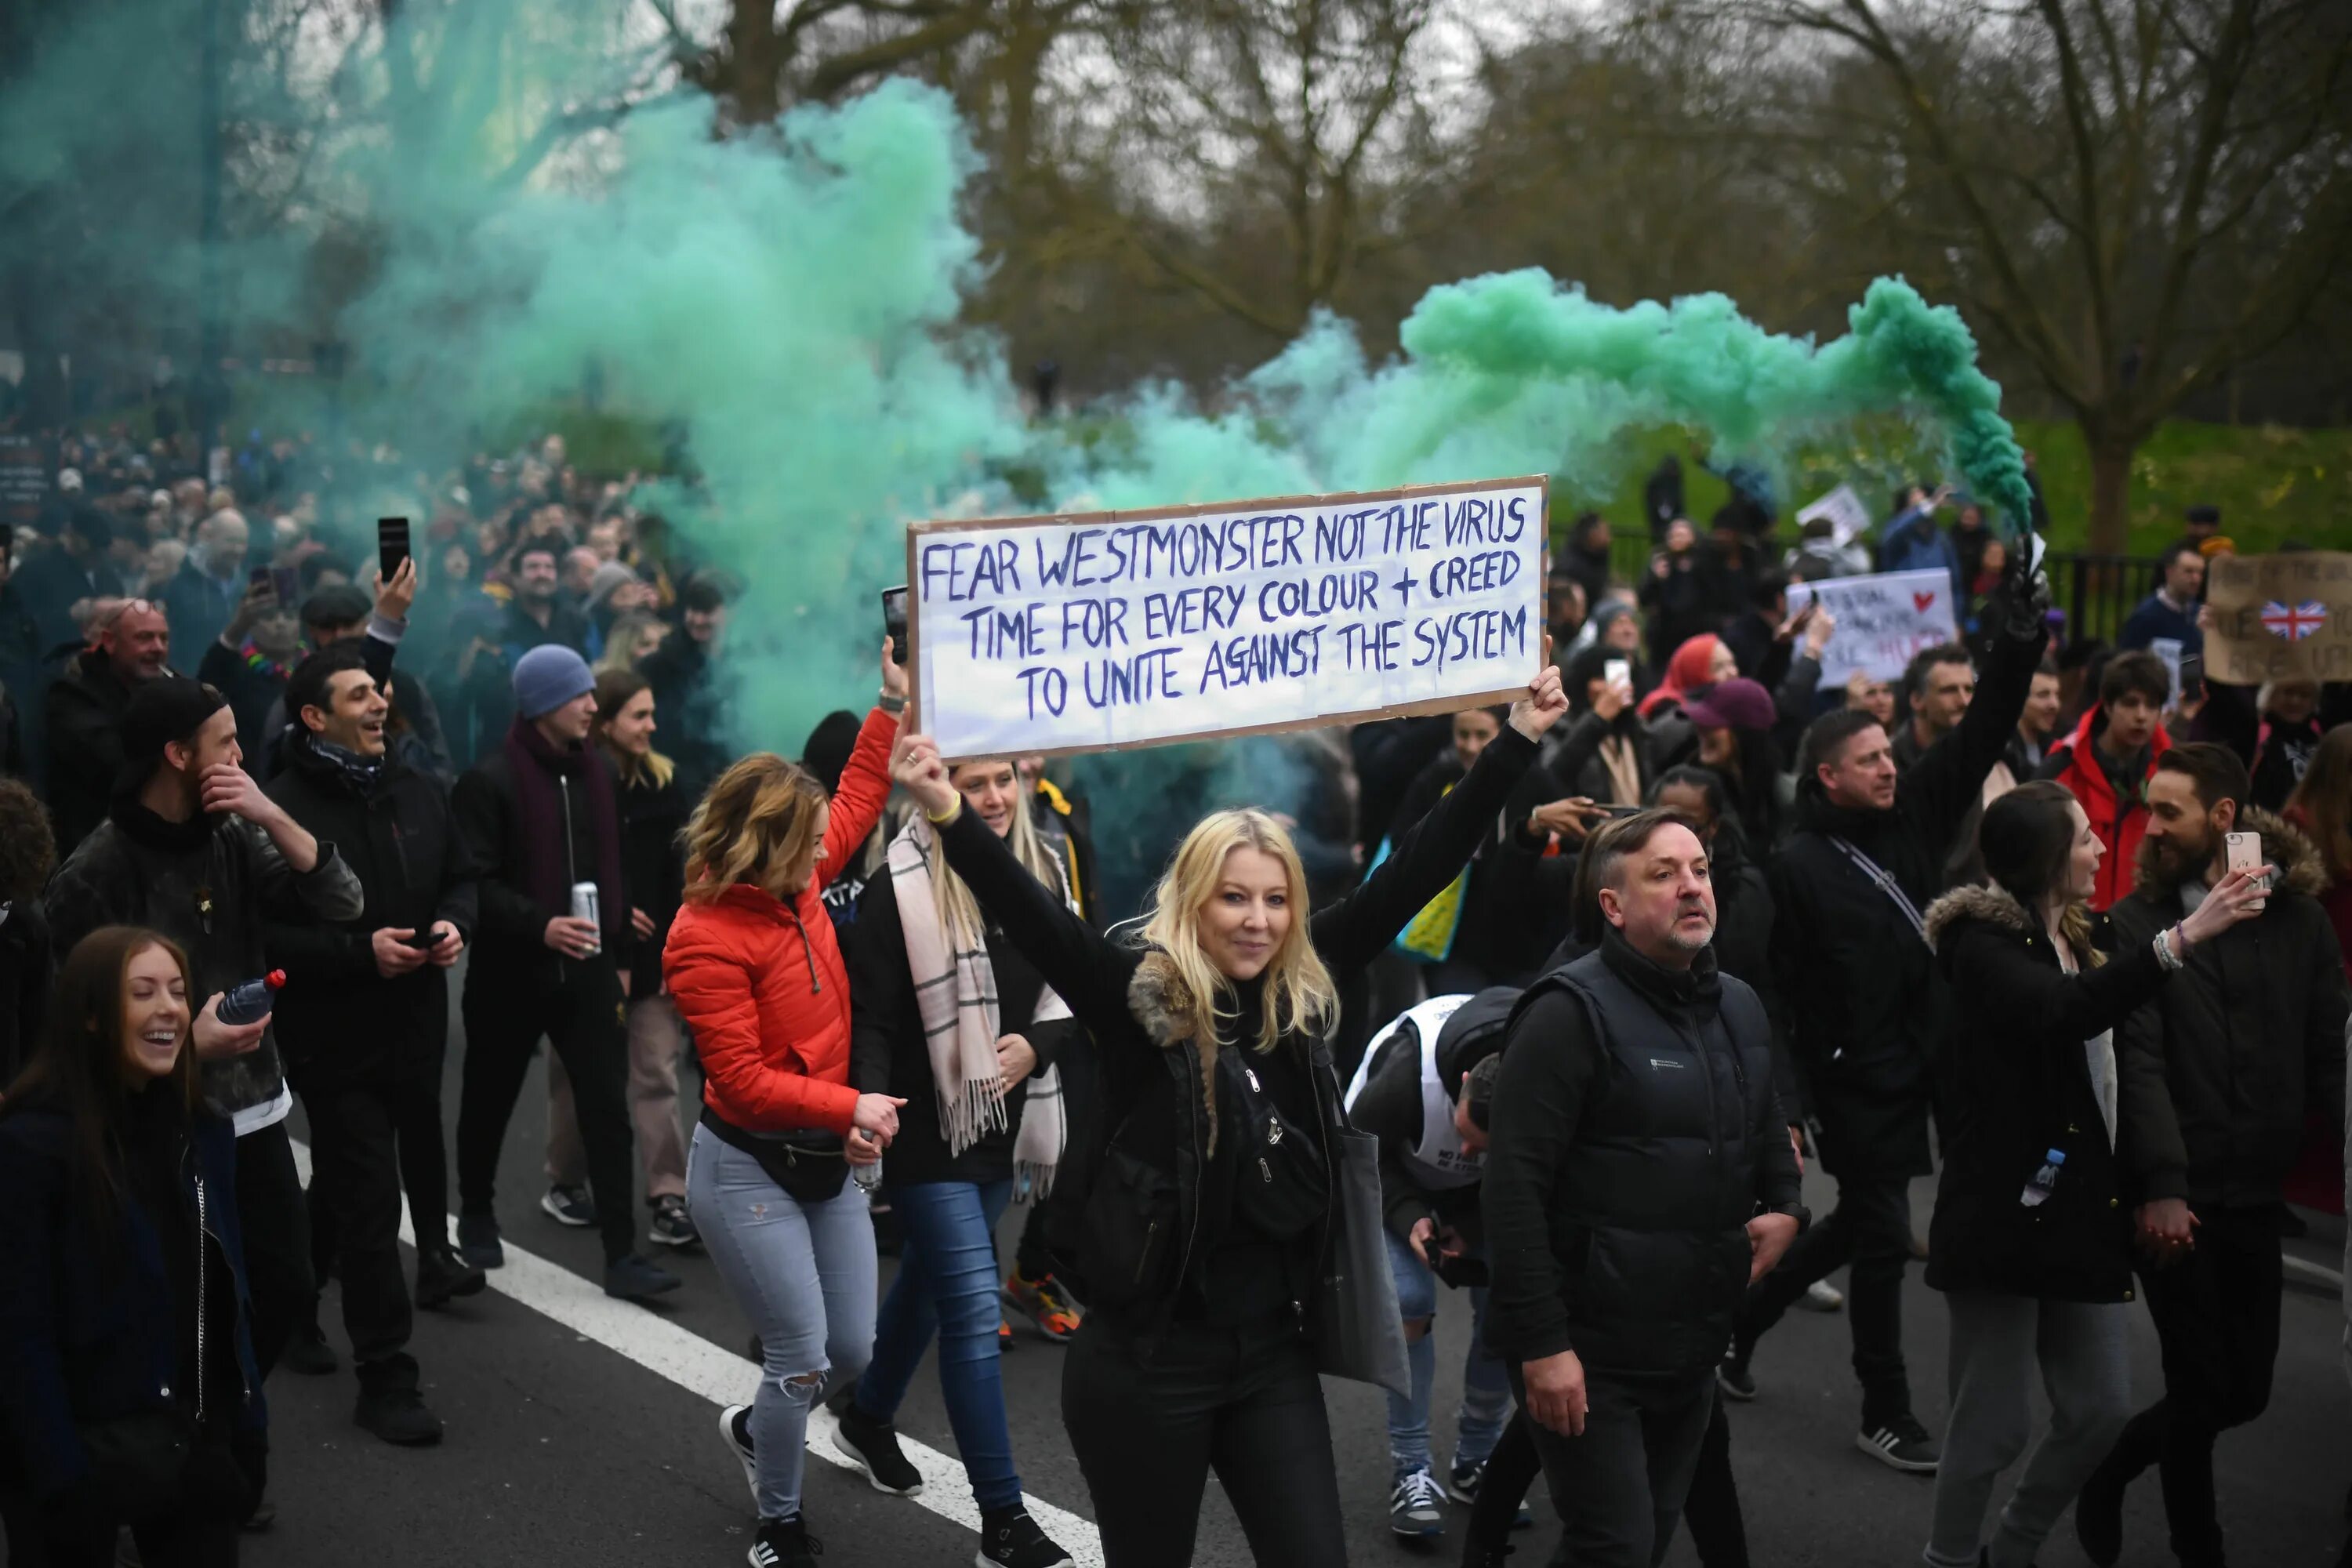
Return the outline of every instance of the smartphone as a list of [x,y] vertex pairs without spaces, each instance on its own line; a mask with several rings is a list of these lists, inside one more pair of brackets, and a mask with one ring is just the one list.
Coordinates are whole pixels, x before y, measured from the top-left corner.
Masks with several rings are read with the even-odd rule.
[[429,950],[438,944],[439,937],[430,926],[415,931],[404,944],[419,950]]
[[380,569],[383,581],[389,584],[397,573],[401,563],[409,558],[411,552],[410,519],[402,517],[380,517],[377,525]]
[[[2226,855],[2226,869],[2231,872],[2258,869],[2264,863],[2261,835],[2250,832],[2232,832],[2225,835]],[[2259,911],[2266,908],[2266,899],[2256,900],[2251,907]],[[2269,879],[2265,877],[2259,879],[2263,891],[2267,894]]]
[[884,626],[892,640],[892,656],[894,660],[904,667],[908,658],[907,606],[908,587],[904,584],[882,590],[881,595]]
[[300,576],[299,569],[294,567],[273,567],[268,569],[271,584],[278,605],[290,611],[296,608],[300,595]]
[[1632,662],[1622,658],[1604,661],[1604,681],[1612,687],[1629,686],[1632,682]]
[[2201,700],[2204,695],[2204,671],[2201,655],[2187,654],[2180,658],[2179,668],[2179,691],[2176,698],[2177,702],[2186,704]]
[[253,567],[248,573],[248,590],[254,591],[268,587],[275,587],[272,569],[266,565]]

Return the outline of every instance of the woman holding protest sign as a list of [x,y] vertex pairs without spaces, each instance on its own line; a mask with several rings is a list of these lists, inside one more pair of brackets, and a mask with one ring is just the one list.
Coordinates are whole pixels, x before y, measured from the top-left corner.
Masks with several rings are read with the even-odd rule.
[[1084,1253],[1091,1300],[1064,1377],[1064,1419],[1089,1485],[1107,1561],[1116,1568],[1189,1563],[1207,1474],[1213,1467],[1260,1562],[1307,1568],[1346,1561],[1337,1482],[1317,1368],[1316,1276],[1332,1229],[1334,1129],[1345,1124],[1324,1038],[1337,1014],[1335,975],[1365,967],[1458,874],[1566,705],[1557,668],[1547,666],[1466,776],[1346,900],[1303,919],[1305,875],[1287,832],[1261,810],[1217,812],[1191,830],[1160,881],[1140,949],[1117,945],[1085,925],[965,805],[932,742],[920,735],[901,740],[894,769],[937,829],[949,864],[1092,1035],[1102,1073],[1106,1146],[1086,1208]]

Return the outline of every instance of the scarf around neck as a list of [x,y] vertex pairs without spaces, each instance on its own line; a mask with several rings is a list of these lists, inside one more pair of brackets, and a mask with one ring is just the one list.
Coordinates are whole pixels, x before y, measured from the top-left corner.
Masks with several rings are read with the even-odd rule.
[[[984,940],[950,951],[950,937],[940,912],[929,859],[933,830],[919,813],[888,844],[887,858],[931,1070],[940,1123],[951,1155],[958,1155],[1008,1121],[995,1048],[1001,1024],[993,968]],[[1048,1194],[1067,1138],[1057,1069],[1048,1066],[1031,1078],[1013,1153],[1023,1189],[1042,1196]],[[1068,1017],[1070,1009],[1050,986],[1042,986],[1033,1019],[1037,1024]]]
[[[616,802],[612,772],[592,748],[556,749],[531,721],[517,716],[503,743],[515,785],[524,888],[551,917],[571,914],[571,889],[575,881],[592,879],[598,885],[602,921],[606,933],[628,930],[628,911],[625,902]],[[585,805],[594,848],[593,867],[574,866],[566,837],[565,798],[558,775],[572,782],[572,811]]]

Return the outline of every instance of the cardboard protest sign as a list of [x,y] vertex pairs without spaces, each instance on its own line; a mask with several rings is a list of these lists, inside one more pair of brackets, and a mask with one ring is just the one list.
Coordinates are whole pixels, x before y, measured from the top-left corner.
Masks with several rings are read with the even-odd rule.
[[1842,484],[1799,511],[1796,518],[1801,525],[1817,517],[1826,517],[1832,522],[1834,542],[1842,546],[1869,531],[1873,521],[1869,510],[1850,485]]
[[1791,613],[1816,600],[1835,618],[1836,626],[1822,656],[1822,689],[1842,687],[1857,670],[1886,681],[1899,679],[1911,658],[1920,650],[1955,640],[1958,625],[1950,575],[1940,569],[1836,578],[1790,586],[1787,603]]
[[1548,481],[1538,477],[1353,494],[1260,500],[1090,515],[924,522],[908,531],[910,648],[919,720],[950,760],[1104,749],[1448,710],[1514,700],[1539,670],[1543,655],[1541,552],[1548,527]]
[[29,526],[35,523],[49,492],[51,483],[45,455],[33,435],[0,433],[0,521],[9,526]]
[[2269,680],[2299,679],[2325,682],[2352,679],[2352,553],[2312,552],[2273,555],[2217,557],[2210,562],[2207,597],[2213,620],[2205,640],[2208,678],[2228,684],[2254,686]]

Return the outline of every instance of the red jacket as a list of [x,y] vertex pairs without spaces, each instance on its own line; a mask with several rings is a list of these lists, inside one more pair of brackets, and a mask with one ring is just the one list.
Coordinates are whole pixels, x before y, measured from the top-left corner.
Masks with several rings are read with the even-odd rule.
[[2137,852],[2148,814],[2144,796],[2145,779],[2153,775],[2156,759],[2171,748],[2171,739],[2159,722],[2150,742],[2147,772],[2128,800],[2118,802],[2106,771],[2095,754],[2094,736],[2105,718],[2103,706],[2087,710],[2074,734],[2056,747],[2045,762],[2042,775],[2062,782],[2076,798],[2105,850],[2098,869],[2096,892],[2090,904],[2094,910],[2105,910],[2134,889]]
[[722,1121],[751,1132],[820,1129],[846,1136],[858,1095],[847,1083],[852,1043],[849,981],[831,921],[820,899],[824,885],[847,866],[872,832],[890,789],[887,761],[898,721],[877,708],[867,715],[834,799],[825,837],[811,882],[788,902],[741,882],[724,889],[714,901],[685,903],[674,923],[664,953],[664,975],[682,1017],[691,1029],[705,1076],[704,1102]]

